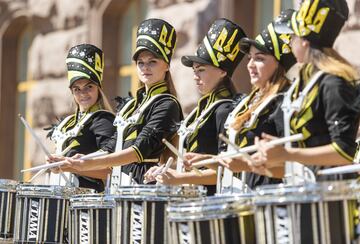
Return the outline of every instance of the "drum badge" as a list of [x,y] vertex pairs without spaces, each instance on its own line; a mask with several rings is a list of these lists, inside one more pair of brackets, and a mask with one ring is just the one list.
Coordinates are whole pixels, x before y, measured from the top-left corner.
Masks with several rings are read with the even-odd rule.
[[85,211],[81,211],[80,214],[80,243],[83,244],[89,243],[89,214],[86,212]]
[[292,243],[291,232],[291,222],[289,217],[287,211],[286,207],[277,207],[276,206],[274,216],[275,214],[275,223],[276,237],[277,243],[286,244],[290,244]]
[[132,229],[131,227],[132,233],[132,242],[130,243],[138,243],[138,244],[142,243],[142,223],[144,222],[144,218],[142,210],[142,206],[143,205],[134,203],[132,206],[132,211],[133,209],[131,216],[132,222],[131,220],[132,225]]
[[29,240],[36,240],[38,234],[39,210],[39,205],[40,205],[39,201],[32,200],[30,206],[30,212],[29,223],[28,236]]
[[187,244],[191,243],[190,233],[190,229],[187,223],[183,224],[185,223],[181,223],[179,224],[180,230],[180,239],[182,244]]

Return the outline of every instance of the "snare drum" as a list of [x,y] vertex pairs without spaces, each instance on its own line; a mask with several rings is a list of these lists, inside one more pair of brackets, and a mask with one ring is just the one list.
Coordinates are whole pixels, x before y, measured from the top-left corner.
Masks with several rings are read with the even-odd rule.
[[70,229],[69,237],[70,243],[74,244],[83,243],[100,244],[109,243],[115,243],[114,240],[115,228],[116,224],[114,221],[113,214],[115,207],[115,201],[111,196],[107,196],[100,194],[89,194],[87,195],[80,195],[70,198],[70,212],[69,231]]
[[9,240],[13,237],[14,225],[15,209],[15,205],[16,185],[19,183],[16,181],[4,179],[0,179],[0,241],[3,240]]
[[117,243],[134,243],[151,244],[172,243],[172,239],[169,235],[169,224],[167,220],[167,214],[166,210],[168,203],[185,199],[203,197],[207,193],[203,186],[177,186],[143,185],[136,185],[134,186],[123,186],[118,188],[117,194],[114,198],[116,202],[117,237]]
[[174,203],[169,205],[168,210],[168,217],[171,228],[171,233],[173,238],[172,243],[177,244],[183,243],[200,244],[230,244],[234,243],[245,244],[256,244],[254,213],[254,209],[252,205],[252,195],[246,194],[237,196],[223,195],[207,197],[196,201],[187,201],[180,203]]
[[17,185],[16,206],[14,240],[15,242],[26,243],[30,242],[43,243],[66,243],[65,237],[68,226],[68,211],[69,199],[71,195],[89,193],[93,192],[92,190],[72,187],[42,185],[22,184]]
[[359,204],[357,199],[359,195],[359,187],[356,181],[339,181],[335,182],[324,182],[309,184],[302,186],[286,186],[282,185],[274,186],[264,186],[257,189],[258,195],[255,199],[256,211],[257,235],[259,238],[259,244],[273,244],[277,243],[302,244],[346,244],[355,243],[359,234]]

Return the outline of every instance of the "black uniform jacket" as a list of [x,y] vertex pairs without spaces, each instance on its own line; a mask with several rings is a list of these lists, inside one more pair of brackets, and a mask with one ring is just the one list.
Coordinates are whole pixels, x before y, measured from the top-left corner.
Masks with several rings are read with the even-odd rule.
[[[242,147],[253,145],[255,137],[260,137],[262,132],[272,135],[277,135],[277,132],[274,117],[278,108],[282,101],[283,95],[280,94],[271,100],[268,104],[260,113],[252,126],[248,128],[243,127],[238,133],[236,139],[236,144]],[[252,189],[258,186],[268,184],[273,184],[282,183],[281,179],[271,178],[265,176],[247,172],[246,175],[246,184]],[[256,92],[258,92],[258,89],[254,89],[249,95],[249,98],[237,115],[240,115],[248,111],[251,103],[254,100]],[[236,173],[235,176],[241,179],[241,173]]]
[[[302,133],[306,139],[292,146],[305,148],[321,146],[330,144],[341,156],[350,161],[354,158],[356,147],[355,141],[359,120],[359,115],[358,110],[354,105],[357,94],[355,86],[350,82],[346,81],[340,77],[325,73],[321,76],[316,84],[306,96],[301,109],[298,113],[294,114],[291,120],[291,134]],[[310,64],[302,68],[299,85],[295,89],[293,93],[292,99],[296,99],[313,74],[313,68]],[[279,134],[283,136],[283,130],[282,113],[278,113],[277,121]],[[320,169],[325,167],[315,166],[309,166],[315,173]],[[322,180],[337,179],[337,177],[319,177],[318,180]]]
[[[70,157],[78,153],[84,154],[88,154],[103,149],[107,144],[110,140],[112,136],[115,132],[115,128],[113,125],[114,116],[111,112],[103,111],[97,112],[85,123],[78,136],[71,138],[64,144],[63,149],[70,147],[70,150],[64,155]],[[82,187],[95,189],[96,191],[101,192],[104,190],[104,185],[102,180],[77,175],[79,182],[79,186]],[[73,128],[86,114],[82,114],[80,117],[77,112],[63,127],[61,130],[64,132]],[[93,106],[89,112],[94,112],[98,110],[98,106]]]
[[[233,106],[231,102],[225,102],[219,104],[212,109],[203,119],[193,133],[188,136],[185,142],[184,146],[187,152],[192,152],[206,154],[210,154],[217,155],[219,152],[219,139],[218,137],[219,133],[223,132],[224,124],[227,117]],[[208,108],[215,102],[221,99],[231,99],[233,94],[227,89],[222,87],[204,96],[198,101],[197,110],[193,117],[189,119],[188,124],[189,125],[200,116],[201,112]],[[216,186],[207,186],[208,195],[213,195],[215,192]]]
[[[122,171],[127,174],[131,173],[134,180],[139,184],[143,184],[144,175],[150,168],[158,163],[161,155],[165,148],[165,146],[162,142],[163,137],[170,141],[173,138],[183,117],[181,107],[176,98],[170,94],[165,81],[161,81],[154,85],[146,92],[144,87],[139,89],[134,100],[130,101],[132,104],[123,114],[124,119],[128,118],[136,112],[147,101],[157,94],[168,94],[168,96],[157,98],[147,107],[139,120],[134,124],[129,126],[124,133],[123,149],[131,147],[135,150],[139,161],[132,163],[122,166]],[[107,150],[111,151],[115,150],[117,134],[115,135],[111,143],[107,145]]]

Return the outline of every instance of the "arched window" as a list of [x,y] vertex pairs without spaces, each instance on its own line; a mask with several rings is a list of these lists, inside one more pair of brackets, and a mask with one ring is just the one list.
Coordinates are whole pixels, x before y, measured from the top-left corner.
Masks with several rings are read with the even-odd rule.
[[[28,104],[28,93],[33,86],[37,82],[32,79],[32,75],[28,71],[28,55],[29,49],[34,38],[35,34],[31,25],[28,25],[20,35],[18,42],[18,59],[16,71],[17,75],[17,99],[16,103],[17,107],[16,109],[17,113],[25,117],[28,123],[32,126],[32,117],[30,112],[27,108]],[[16,126],[15,153],[15,178],[22,180],[29,180],[30,174],[26,173],[23,175],[20,174],[20,170],[24,168],[28,168],[32,167],[31,162],[30,150],[29,147],[31,138],[29,137],[31,136],[27,130],[27,133],[24,126],[17,118],[16,122]]]
[[120,39],[121,47],[119,55],[120,60],[119,61],[120,65],[119,72],[119,79],[118,94],[125,97],[130,90],[134,96],[138,85],[138,81],[135,66],[132,60],[132,55],[136,45],[136,38],[137,28],[138,24],[142,21],[145,15],[146,7],[146,1],[131,1],[125,13],[121,18],[120,23]]
[[24,149],[24,131],[18,121],[17,116],[18,113],[25,113],[26,96],[24,92],[18,92],[19,89],[25,91],[31,82],[23,83],[18,81],[27,81],[27,74],[26,69],[27,58],[24,58],[27,48],[28,42],[30,35],[26,34],[26,28],[28,25],[26,17],[19,17],[12,20],[7,27],[1,26],[6,29],[2,34],[1,57],[0,90],[0,141],[0,178],[10,178],[22,180],[22,177],[19,172],[20,168],[23,168],[24,157],[23,153]]
[[129,91],[131,91],[133,95],[137,88],[137,79],[135,67],[132,61],[132,54],[135,47],[137,25],[144,19],[147,7],[146,0],[141,0],[121,1],[113,0],[107,7],[103,15],[103,32],[102,45],[105,55],[104,88],[107,95],[111,98],[118,96],[127,96]]

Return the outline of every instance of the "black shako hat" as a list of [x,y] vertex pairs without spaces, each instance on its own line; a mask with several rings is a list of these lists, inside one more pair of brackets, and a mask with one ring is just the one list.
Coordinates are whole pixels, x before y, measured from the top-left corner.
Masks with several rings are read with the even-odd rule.
[[[287,71],[296,63],[296,59],[291,50],[290,43],[291,38],[290,34],[279,34],[275,32],[274,27],[274,22],[271,22],[255,39],[245,38],[241,38],[241,51],[246,54],[248,54],[252,45],[264,53],[272,54],[276,59],[285,69]],[[286,14],[290,14],[296,11],[292,9],[290,9],[285,11],[281,12],[280,16]]]
[[305,0],[301,5],[299,10],[288,16],[283,16],[282,18],[278,18],[275,22],[275,31],[281,33],[290,33],[306,39],[311,43],[313,47],[332,47],[345,22],[348,18],[349,12],[348,6],[345,0]]
[[181,60],[183,64],[188,67],[192,67],[194,62],[203,64],[207,64],[212,65],[221,69],[227,72],[227,76],[231,77],[235,69],[242,59],[244,55],[240,51],[240,39],[246,36],[245,32],[236,24],[225,18],[221,18],[216,20],[211,26],[208,32],[198,47],[196,52],[194,56],[183,56]]
[[87,79],[95,83],[100,87],[102,86],[103,73],[104,67],[104,55],[102,50],[95,46],[90,44],[81,44],[75,46],[70,49],[66,59],[67,68],[68,72],[69,87],[71,87],[76,80],[83,79]]
[[156,56],[163,59],[168,65],[170,62],[176,46],[176,32],[173,26],[167,22],[163,20],[159,19],[147,19],[140,23],[137,32],[136,50],[133,55],[133,60],[136,60],[141,51],[147,50],[151,52]]

